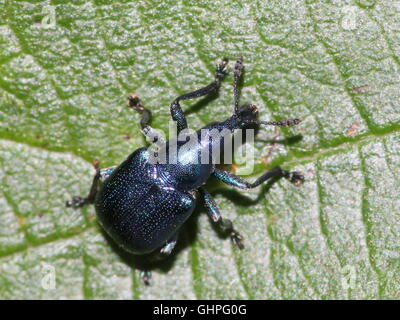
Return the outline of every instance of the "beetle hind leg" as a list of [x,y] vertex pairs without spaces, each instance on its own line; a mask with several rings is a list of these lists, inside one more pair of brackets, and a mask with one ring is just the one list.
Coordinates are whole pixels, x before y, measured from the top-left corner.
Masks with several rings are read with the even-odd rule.
[[199,190],[203,198],[205,206],[209,215],[213,222],[218,223],[222,230],[229,233],[232,242],[236,247],[240,249],[244,249],[243,238],[238,231],[234,228],[231,220],[223,218],[222,217],[216,203],[209,193],[204,187],[200,187]]

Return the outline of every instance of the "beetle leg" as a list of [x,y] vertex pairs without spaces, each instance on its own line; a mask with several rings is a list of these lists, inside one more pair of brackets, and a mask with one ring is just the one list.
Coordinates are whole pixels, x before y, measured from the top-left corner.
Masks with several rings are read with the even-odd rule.
[[147,270],[140,270],[140,275],[144,284],[148,286],[149,284],[150,286],[150,282],[152,275],[151,271]]
[[216,178],[225,183],[229,185],[243,189],[247,189],[254,188],[261,184],[269,179],[276,177],[283,177],[287,179],[292,183],[296,185],[299,185],[304,182],[304,177],[301,173],[297,172],[291,172],[284,170],[279,166],[270,170],[265,173],[254,182],[250,183],[246,181],[240,177],[233,174],[229,172],[223,171],[215,168],[213,174]]
[[146,108],[144,108],[140,101],[139,97],[134,93],[133,93],[128,97],[128,101],[129,107],[137,111],[141,114],[142,118],[141,117],[140,124],[142,129],[148,125],[151,119],[151,111]]
[[199,97],[204,96],[218,89],[221,83],[222,78],[228,73],[226,68],[228,61],[227,59],[223,59],[222,62],[217,65],[216,69],[215,80],[210,84],[202,88],[189,93],[184,94],[175,99],[170,106],[170,111],[172,119],[177,122],[177,133],[179,134],[182,130],[187,128],[187,123],[186,118],[182,109],[179,102],[183,100],[187,100],[192,99]]
[[89,193],[85,198],[77,196],[73,197],[72,200],[66,202],[66,206],[69,207],[77,208],[85,206],[85,205],[93,203],[98,189],[99,183],[105,180],[112,172],[116,167],[116,166],[100,169],[99,166],[99,162],[96,160],[93,164],[96,170],[91,187]]
[[135,110],[141,114],[141,118],[140,122],[141,130],[142,132],[150,143],[160,142],[161,143],[165,143],[165,140],[160,133],[149,125],[151,118],[151,113],[148,109],[143,107],[138,96],[133,92],[128,98],[129,107]]
[[209,193],[204,187],[200,187],[199,190],[203,198],[205,206],[209,215],[213,222],[218,223],[222,229],[230,234],[230,237],[233,244],[240,249],[244,248],[243,242],[243,238],[234,228],[231,220],[227,219],[223,219],[221,215],[217,205],[214,200]]

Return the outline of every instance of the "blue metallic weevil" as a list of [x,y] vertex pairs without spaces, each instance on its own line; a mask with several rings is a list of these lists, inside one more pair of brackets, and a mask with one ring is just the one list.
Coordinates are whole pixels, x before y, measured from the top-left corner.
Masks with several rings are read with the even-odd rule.
[[[216,168],[211,158],[206,163],[200,160],[204,152],[212,149],[214,141],[201,135],[201,130],[227,130],[231,132],[254,125],[292,126],[301,122],[297,119],[292,119],[269,122],[257,120],[258,112],[257,107],[251,104],[239,105],[239,92],[238,85],[243,69],[243,58],[239,57],[235,65],[234,72],[234,111],[232,116],[221,122],[213,122],[192,134],[200,141],[196,148],[189,148],[185,151],[179,152],[183,144],[177,144],[178,151],[176,161],[168,161],[172,144],[177,142],[176,138],[167,141],[159,151],[168,157],[166,163],[153,163],[149,161],[149,148],[143,147],[136,150],[119,166],[100,169],[98,163],[95,164],[96,172],[89,194],[86,198],[76,197],[66,203],[68,207],[81,207],[87,204],[94,203],[99,222],[110,237],[128,252],[139,255],[158,251],[161,256],[168,256],[175,246],[180,228],[192,213],[195,207],[195,196],[198,195],[202,200],[212,221],[229,233],[234,246],[243,249],[243,238],[236,230],[230,220],[222,218],[215,202],[204,186],[205,183],[211,175],[228,185],[243,189],[254,188],[273,177],[283,177],[295,184],[301,184],[304,179],[300,173],[286,171],[278,166],[266,172],[254,182],[250,183],[231,173]],[[177,126],[178,135],[188,127],[186,119],[180,105],[180,101],[204,96],[218,89],[223,78],[227,73],[227,58],[217,65],[214,81],[207,86],[176,98],[170,106],[170,113]],[[128,99],[130,107],[141,114],[141,127],[144,134],[149,137],[156,131],[149,126],[151,115],[150,111],[144,108],[137,96],[133,93]],[[149,273],[145,273],[144,281],[149,282]],[[224,144],[219,140],[221,149]]]

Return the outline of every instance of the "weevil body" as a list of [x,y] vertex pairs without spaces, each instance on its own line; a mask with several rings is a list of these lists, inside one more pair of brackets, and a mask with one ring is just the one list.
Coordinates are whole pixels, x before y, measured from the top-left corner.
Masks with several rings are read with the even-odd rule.
[[[96,163],[96,172],[89,195],[85,198],[77,197],[67,202],[67,206],[80,207],[89,203],[94,203],[100,224],[117,244],[133,254],[146,254],[159,250],[161,255],[168,256],[175,246],[180,228],[195,209],[196,203],[195,195],[199,195],[203,201],[211,219],[229,233],[234,245],[243,249],[243,239],[233,226],[230,220],[222,218],[215,202],[204,186],[208,178],[212,175],[226,184],[243,189],[254,188],[271,178],[282,176],[297,184],[303,182],[303,176],[297,172],[290,172],[277,167],[266,172],[252,184],[233,174],[216,168],[214,161],[215,142],[222,149],[225,139],[216,140],[202,133],[214,131],[220,132],[227,130],[232,133],[237,129],[241,129],[253,124],[286,126],[299,124],[297,119],[269,122],[257,120],[258,110],[254,105],[248,104],[239,106],[239,95],[238,84],[243,68],[243,60],[241,56],[235,64],[234,77],[234,114],[224,121],[211,123],[187,137],[200,142],[190,148],[178,138],[187,128],[187,123],[179,101],[200,97],[218,89],[222,79],[226,73],[227,60],[223,60],[217,67],[214,81],[208,86],[181,96],[174,100],[170,107],[171,116],[177,125],[178,136],[163,144],[157,151],[158,158],[167,161],[159,162],[150,161],[153,154],[150,148],[144,147],[134,151],[120,166],[100,169]],[[149,125],[150,111],[143,107],[136,95],[130,95],[128,104],[142,115],[141,126],[144,134],[154,140],[161,139]],[[174,157],[170,156],[174,150]]]

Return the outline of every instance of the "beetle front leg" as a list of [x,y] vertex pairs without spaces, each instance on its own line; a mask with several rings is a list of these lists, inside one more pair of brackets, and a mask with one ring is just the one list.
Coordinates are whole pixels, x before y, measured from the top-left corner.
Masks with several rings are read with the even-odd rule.
[[150,143],[160,142],[161,143],[165,143],[165,141],[161,134],[157,130],[153,128],[149,125],[151,118],[151,113],[148,109],[143,107],[138,96],[133,92],[128,98],[129,107],[133,109],[138,112],[141,116],[140,124],[142,132]]
[[278,166],[266,172],[253,183],[250,183],[241,178],[240,177],[229,172],[223,171],[215,168],[213,174],[216,178],[225,183],[232,186],[242,189],[247,189],[254,188],[258,186],[264,182],[272,178],[279,177],[283,177],[289,180],[292,184],[298,185],[304,182],[304,177],[301,173],[297,172],[291,172],[284,170]]
[[91,187],[89,193],[86,197],[74,196],[71,201],[66,201],[66,207],[70,207],[77,208],[82,207],[88,204],[92,204],[94,202],[100,182],[104,181],[112,172],[116,167],[116,166],[100,169],[99,165],[99,161],[95,161],[93,164],[96,170]]
[[189,93],[181,95],[173,101],[170,107],[170,111],[172,119],[177,122],[177,134],[179,134],[182,130],[187,128],[187,123],[185,115],[181,107],[179,102],[183,100],[187,100],[192,99],[199,97],[204,96],[218,89],[221,83],[222,78],[228,73],[226,68],[228,61],[227,59],[223,59],[221,63],[217,65],[216,70],[215,79],[212,83],[207,86]]
[[203,198],[205,206],[209,215],[213,222],[218,223],[219,225],[224,231],[229,233],[231,240],[234,245],[240,249],[244,249],[243,238],[239,233],[239,232],[234,229],[232,222],[228,219],[223,219],[221,215],[217,205],[214,200],[209,193],[204,187],[199,187],[199,191]]

